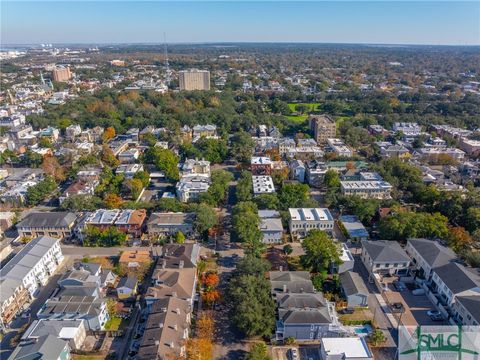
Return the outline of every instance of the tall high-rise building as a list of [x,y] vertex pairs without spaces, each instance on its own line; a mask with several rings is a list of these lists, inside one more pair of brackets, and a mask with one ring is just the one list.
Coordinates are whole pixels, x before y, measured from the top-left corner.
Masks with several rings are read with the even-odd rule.
[[195,90],[210,90],[210,72],[206,70],[201,70],[194,69],[190,70],[179,71],[179,82],[180,90],[188,90],[186,91]]
[[59,82],[64,82],[70,80],[72,76],[71,72],[69,67],[65,67],[61,66],[62,67],[56,67],[52,72],[52,76],[54,81]]
[[327,139],[336,137],[336,125],[334,120],[327,115],[310,115],[309,120],[310,128],[314,135],[315,141],[320,145],[324,145],[327,143]]

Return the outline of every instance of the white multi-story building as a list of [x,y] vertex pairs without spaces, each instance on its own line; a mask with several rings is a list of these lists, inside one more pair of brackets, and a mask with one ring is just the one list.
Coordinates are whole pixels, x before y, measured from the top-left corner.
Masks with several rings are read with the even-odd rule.
[[8,324],[15,315],[19,312],[29,299],[35,296],[39,287],[46,285],[50,276],[52,276],[64,258],[60,246],[60,239],[45,236],[35,238],[31,241],[21,250],[0,270],[0,286],[1,284],[0,298],[1,316],[0,325],[4,326]]
[[210,186],[211,181],[209,175],[190,175],[186,176],[183,176],[177,184],[176,187],[176,194],[179,200],[183,202],[187,202],[198,199],[201,194],[207,192]]
[[352,157],[353,155],[353,151],[347,146],[346,145],[343,140],[336,138],[330,138],[328,139],[327,140],[327,151],[335,153],[338,156],[348,157]]
[[379,180],[362,180],[358,181],[340,181],[342,194],[347,195],[355,195],[364,198],[386,199],[390,198],[390,194],[392,189],[392,185],[385,181]]
[[268,194],[275,193],[275,190],[273,181],[271,177],[272,176],[263,175],[261,176],[252,176],[253,190],[254,197],[263,194]]
[[329,233],[333,232],[334,222],[333,216],[327,208],[290,208],[289,211],[290,218],[289,223],[289,229],[292,236],[296,236],[302,238],[306,236],[310,230],[316,229],[325,231]]
[[393,127],[393,131],[396,132],[402,132],[404,135],[409,136],[418,136],[420,135],[422,130],[420,125],[416,123],[400,122],[396,122]]

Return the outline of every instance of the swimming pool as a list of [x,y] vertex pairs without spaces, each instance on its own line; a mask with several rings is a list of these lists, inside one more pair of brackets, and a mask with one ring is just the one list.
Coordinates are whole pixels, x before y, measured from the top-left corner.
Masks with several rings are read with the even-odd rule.
[[363,326],[359,326],[354,328],[354,332],[358,335],[367,335],[372,332],[372,329],[370,325],[365,325]]

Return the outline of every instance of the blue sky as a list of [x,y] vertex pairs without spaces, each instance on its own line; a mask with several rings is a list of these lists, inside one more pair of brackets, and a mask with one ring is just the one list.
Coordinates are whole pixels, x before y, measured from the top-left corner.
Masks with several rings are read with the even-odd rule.
[[217,1],[213,2],[199,1],[77,1],[1,1],[1,44],[61,43],[162,43],[164,31],[169,42],[309,42],[354,43],[420,44],[480,45],[480,1],[305,1]]

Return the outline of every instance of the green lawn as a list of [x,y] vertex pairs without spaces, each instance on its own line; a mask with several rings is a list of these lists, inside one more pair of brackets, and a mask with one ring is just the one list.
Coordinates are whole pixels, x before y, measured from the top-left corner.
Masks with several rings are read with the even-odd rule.
[[309,107],[309,111],[316,111],[317,109],[320,105],[320,103],[288,103],[288,105],[290,109],[292,112],[296,112],[295,107],[298,105],[304,105]]
[[116,317],[110,319],[106,322],[105,327],[106,330],[117,331],[119,328],[122,322],[122,318]]
[[295,116],[286,116],[290,121],[301,123],[307,120],[308,116],[306,115],[297,115]]
[[341,117],[337,117],[335,121],[336,123],[337,128],[345,121],[351,118],[347,116],[343,116]]

